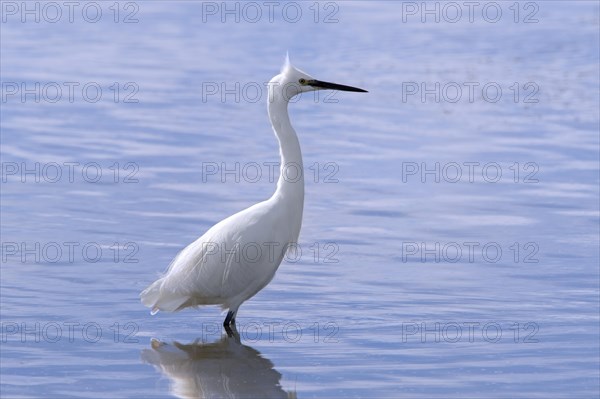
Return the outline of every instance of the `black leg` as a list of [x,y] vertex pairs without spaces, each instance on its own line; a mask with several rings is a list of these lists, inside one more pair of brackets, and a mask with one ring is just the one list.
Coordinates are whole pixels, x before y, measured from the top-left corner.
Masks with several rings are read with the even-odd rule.
[[229,311],[224,321],[223,325],[226,329],[230,324],[235,324],[235,312],[231,311]]
[[236,323],[232,323],[232,324],[223,326],[228,337],[236,340],[236,342],[240,343],[240,337],[236,327]]

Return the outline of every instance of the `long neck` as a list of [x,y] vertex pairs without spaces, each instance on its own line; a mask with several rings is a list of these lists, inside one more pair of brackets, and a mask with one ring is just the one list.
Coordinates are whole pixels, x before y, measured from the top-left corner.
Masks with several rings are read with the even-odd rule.
[[288,101],[282,98],[275,97],[271,99],[268,104],[268,113],[280,146],[280,175],[278,180],[276,192],[273,197],[291,198],[295,199],[294,203],[302,209],[304,198],[304,174],[301,150],[300,146],[296,133],[291,125],[288,113]]

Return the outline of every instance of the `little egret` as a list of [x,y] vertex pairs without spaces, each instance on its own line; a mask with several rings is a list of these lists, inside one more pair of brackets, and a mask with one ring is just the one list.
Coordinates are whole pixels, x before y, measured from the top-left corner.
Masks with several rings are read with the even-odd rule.
[[[361,89],[317,80],[291,65],[288,57],[280,73],[268,83],[268,114],[280,148],[280,172],[275,193],[267,200],[254,205],[219,222],[198,239],[186,247],[174,258],[165,274],[143,291],[140,295],[142,303],[152,309],[152,315],[159,311],[178,311],[185,308],[203,305],[219,305],[228,312],[223,324],[227,331],[231,325],[235,326],[236,313],[242,303],[252,297],[271,281],[289,247],[297,242],[301,226],[304,200],[304,180],[301,173],[299,178],[290,179],[285,177],[285,168],[291,164],[302,172],[302,157],[299,142],[288,115],[288,104],[291,98],[301,93],[325,89],[358,92],[367,92]],[[255,248],[251,255],[243,249]]]

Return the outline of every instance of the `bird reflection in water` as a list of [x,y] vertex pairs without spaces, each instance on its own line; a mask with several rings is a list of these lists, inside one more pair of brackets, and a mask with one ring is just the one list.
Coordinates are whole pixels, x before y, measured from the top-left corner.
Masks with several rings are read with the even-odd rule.
[[190,344],[182,344],[175,341],[171,344],[152,339],[151,344],[152,349],[146,349],[142,351],[142,360],[155,366],[171,380],[171,393],[175,396],[181,398],[275,398],[296,399],[296,392],[285,392],[280,385],[281,374],[275,369],[271,361],[261,356],[260,352],[249,346],[242,344],[238,333],[234,330],[225,335],[220,340],[212,343],[203,343],[198,340]]

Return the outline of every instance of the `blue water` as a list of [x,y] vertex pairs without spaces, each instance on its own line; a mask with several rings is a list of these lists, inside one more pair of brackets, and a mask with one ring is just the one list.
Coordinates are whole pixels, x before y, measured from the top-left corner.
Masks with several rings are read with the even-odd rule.
[[[467,397],[590,398],[599,394],[599,7],[597,2],[482,2],[470,21],[468,8],[462,5],[460,17],[446,3],[428,3],[429,15],[418,2],[275,3],[271,23],[268,8],[259,2],[261,14],[241,3],[139,2],[114,2],[78,3],[70,23],[68,8],[59,3],[61,19],[51,5],[31,2],[2,2],[1,79],[2,224],[0,393],[2,397],[299,397],[463,398]],[[294,64],[317,78],[366,88],[369,94],[333,93],[332,97],[306,95],[289,108],[301,141],[307,186],[303,226],[299,244],[302,252],[284,262],[270,285],[241,307],[238,319],[239,340],[222,335],[220,310],[213,308],[150,316],[137,295],[163,271],[177,252],[221,219],[269,196],[275,188],[269,164],[277,161],[277,145],[266,115],[265,83],[278,72],[287,50]]]

